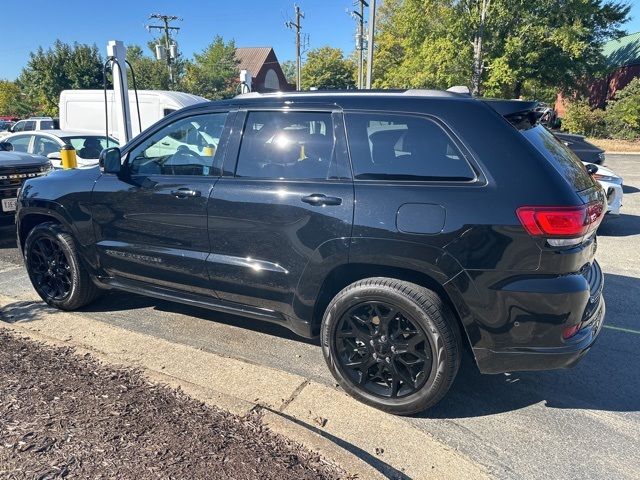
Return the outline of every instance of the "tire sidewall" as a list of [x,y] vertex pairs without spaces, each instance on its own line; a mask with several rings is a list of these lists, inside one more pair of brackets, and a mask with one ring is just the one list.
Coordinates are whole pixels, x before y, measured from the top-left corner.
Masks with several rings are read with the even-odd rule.
[[[446,375],[448,356],[446,350],[446,345],[436,324],[422,307],[398,290],[380,285],[361,285],[351,289],[349,287],[336,296],[327,309],[321,328],[321,344],[324,357],[331,372],[348,393],[364,403],[392,413],[403,414],[415,413],[424,409],[441,397],[441,389],[449,387],[444,385]],[[350,378],[343,373],[342,369],[337,363],[337,353],[334,338],[342,315],[355,305],[373,300],[387,302],[399,308],[412,318],[425,333],[430,344],[432,357],[432,368],[428,379],[418,391],[405,397],[392,399],[378,396],[357,387]]]
[[[37,226],[32,229],[25,240],[24,255],[25,265],[31,282],[34,288],[41,298],[48,304],[60,309],[72,309],[80,287],[80,279],[81,275],[79,262],[71,245],[69,245],[69,239],[58,225],[50,223],[45,223]],[[69,294],[63,299],[54,299],[46,295],[38,285],[29,267],[31,251],[33,244],[40,238],[47,238],[55,242],[60,246],[71,269],[71,288]]]

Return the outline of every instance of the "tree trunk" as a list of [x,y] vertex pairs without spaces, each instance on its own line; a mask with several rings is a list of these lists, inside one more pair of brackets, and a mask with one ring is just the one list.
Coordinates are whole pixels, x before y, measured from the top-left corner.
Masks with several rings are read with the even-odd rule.
[[513,94],[514,92],[514,98],[518,99],[520,98],[522,94],[523,82],[519,80],[515,82]]
[[480,95],[482,78],[484,68],[483,49],[483,43],[485,31],[486,20],[491,0],[480,0],[480,22],[476,33],[473,40],[473,69],[471,83],[471,90],[473,95],[475,96]]

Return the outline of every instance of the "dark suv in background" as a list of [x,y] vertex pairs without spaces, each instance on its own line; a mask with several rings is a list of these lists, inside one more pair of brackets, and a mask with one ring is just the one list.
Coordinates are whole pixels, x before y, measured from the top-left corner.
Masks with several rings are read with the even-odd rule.
[[393,413],[410,414],[432,406],[446,394],[459,368],[463,347],[468,345],[482,373],[572,367],[591,348],[604,318],[603,275],[595,260],[597,227],[604,213],[604,194],[579,161],[542,126],[535,125],[534,104],[510,101],[485,101],[458,94],[434,91],[318,93],[266,95],[248,94],[229,101],[195,105],[173,113],[123,146],[102,151],[100,168],[57,171],[42,179],[28,181],[19,197],[18,236],[32,284],[46,302],[67,311],[89,304],[102,289],[117,289],[282,324],[304,337],[319,336],[328,367],[344,389],[363,402]]

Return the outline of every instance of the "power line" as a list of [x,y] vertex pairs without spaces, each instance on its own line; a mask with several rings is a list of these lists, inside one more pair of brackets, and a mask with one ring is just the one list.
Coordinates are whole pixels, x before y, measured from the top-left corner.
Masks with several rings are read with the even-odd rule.
[[164,47],[160,44],[156,45],[156,58],[159,60],[166,59],[169,73],[170,84],[174,84],[172,65],[172,60],[176,59],[178,55],[177,51],[177,47],[175,43],[171,41],[170,32],[173,31],[177,33],[181,28],[170,26],[170,23],[182,19],[176,16],[159,14],[150,14],[149,19],[160,20],[164,25],[147,25],[146,29],[150,31],[156,29],[164,31],[165,44]]
[[287,21],[285,24],[287,28],[296,30],[296,90],[301,90],[301,38],[300,34],[302,26],[301,23],[301,19],[305,18],[303,13],[298,5],[294,5],[296,19],[295,23],[291,21]]

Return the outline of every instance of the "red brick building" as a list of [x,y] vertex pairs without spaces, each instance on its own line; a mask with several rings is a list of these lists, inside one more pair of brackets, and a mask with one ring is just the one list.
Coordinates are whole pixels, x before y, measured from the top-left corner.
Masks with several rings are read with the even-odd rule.
[[294,90],[295,88],[287,82],[286,78],[272,47],[245,47],[236,49],[236,59],[239,61],[238,70],[248,70],[252,76],[252,91],[261,92],[284,91]]
[[[606,102],[616,95],[615,93],[625,87],[631,80],[640,76],[640,31],[605,43],[602,52],[606,58],[610,71],[604,78],[592,81],[589,87],[589,101],[592,106],[601,108],[605,106]],[[554,107],[560,117],[564,114],[563,96],[559,94]]]

